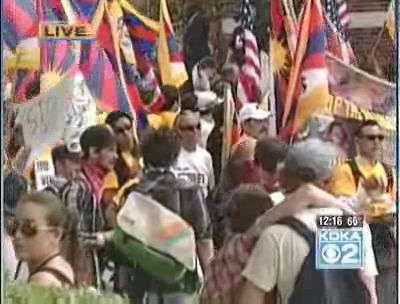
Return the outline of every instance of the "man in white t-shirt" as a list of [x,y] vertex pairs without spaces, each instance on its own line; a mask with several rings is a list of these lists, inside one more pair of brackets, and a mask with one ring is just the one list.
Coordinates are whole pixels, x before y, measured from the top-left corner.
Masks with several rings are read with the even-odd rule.
[[[272,225],[264,230],[257,243],[243,272],[245,282],[240,297],[239,304],[273,304],[278,303],[287,304],[294,289],[295,283],[301,267],[309,252],[309,247],[306,241],[292,229],[283,225]],[[321,186],[332,174],[332,166],[336,151],[332,145],[322,145],[312,139],[304,142],[293,145],[288,154],[280,174],[281,186],[289,193],[305,183],[313,183]],[[371,297],[371,303],[376,304],[375,276],[378,274],[374,256],[369,228],[365,227],[365,266],[360,275],[367,287]],[[312,231],[316,231],[316,216],[325,214],[334,215],[344,214],[340,209],[315,209],[306,210],[294,216],[306,225]],[[310,294],[310,298],[314,295]]]
[[209,192],[214,186],[214,176],[211,156],[207,150],[199,146],[200,133],[201,129],[200,114],[201,113],[189,110],[183,110],[178,116],[176,122],[176,128],[181,140],[181,149],[175,170],[179,177],[187,179],[200,187],[203,197],[206,198]]

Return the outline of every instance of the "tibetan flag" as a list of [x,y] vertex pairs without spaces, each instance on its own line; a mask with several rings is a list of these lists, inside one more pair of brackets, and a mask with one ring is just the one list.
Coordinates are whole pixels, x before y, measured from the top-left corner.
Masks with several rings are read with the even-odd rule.
[[[142,59],[150,61],[153,66],[157,66],[157,41],[159,30],[159,23],[144,16],[134,8],[133,8],[131,4],[125,0],[120,1],[124,14],[124,23],[127,25],[130,37],[131,37],[133,47],[135,51],[136,57],[140,56],[145,58]],[[137,58],[138,62],[140,60]]]
[[129,101],[121,84],[105,51],[101,48],[99,46],[96,41],[82,41],[81,48],[80,67],[86,81],[88,87],[98,106],[101,110],[106,112],[115,111],[120,111],[130,113]]
[[130,38],[133,46],[138,69],[141,75],[138,85],[145,107],[151,112],[158,112],[164,103],[158,80],[155,74],[154,68],[157,64],[156,51],[156,41],[159,29],[158,23],[142,15],[137,11],[128,3],[122,0],[121,5],[124,11],[124,21],[128,28]]
[[40,21],[67,21],[67,20],[62,4],[60,0],[37,0],[37,5],[38,15],[40,19]]
[[77,22],[86,23],[91,23],[93,32],[97,32],[97,30],[102,18],[103,18],[106,0],[62,0],[60,3],[61,6],[61,2],[65,13],[68,17],[68,20],[73,20]]
[[[66,40],[58,41],[52,41],[40,40],[40,70],[41,74],[40,81],[40,91],[43,93],[60,82],[64,77],[68,77],[78,71],[78,66],[75,61],[75,55],[72,49],[72,44]],[[39,0],[37,9],[40,20],[51,21],[66,21],[66,17],[59,1],[53,0]]]
[[4,36],[7,46],[13,50],[17,47],[21,40],[32,37],[36,37],[38,34],[38,20],[36,12],[32,1],[22,0],[5,0],[3,10],[4,8],[4,15],[5,20],[3,24],[5,28],[4,32]]
[[[116,64],[117,71],[121,82],[130,100],[131,109],[132,115],[143,110],[143,105],[137,86],[139,76],[137,72],[136,61],[134,52],[127,28],[123,21],[123,12],[120,5],[116,0],[115,2],[110,3],[106,10],[105,20],[110,31],[113,44],[113,51],[112,55]],[[108,49],[110,49],[109,45]]]
[[160,0],[160,27],[158,43],[158,50],[157,54],[160,72],[163,85],[170,85],[179,87],[185,83],[188,79],[188,77],[184,63],[182,53],[175,37],[167,6],[166,0]]
[[13,84],[14,82],[13,93],[14,97],[13,102],[20,103],[28,101],[34,97],[40,94],[40,90],[39,73],[40,72],[26,69],[18,69],[15,75],[12,79]]
[[[286,127],[290,126],[291,135],[297,132],[311,116],[321,109],[325,108],[330,98],[328,86],[328,73],[326,57],[326,45],[327,47],[325,27],[320,0],[306,0],[299,24],[299,37],[294,60],[293,69],[292,67],[284,108],[284,112],[282,126]],[[289,115],[294,112],[293,121]]]
[[395,23],[396,25],[395,18],[395,2],[396,1],[392,0],[390,4],[385,22],[385,24],[389,34],[393,41],[394,41],[395,37]]
[[284,1],[278,0],[271,0],[270,15],[271,13],[271,26],[270,55],[271,59],[272,83],[273,96],[274,100],[272,102],[275,106],[274,112],[276,113],[275,118],[275,122],[278,132],[282,129],[281,125],[284,109],[288,86],[291,68],[292,68],[297,40],[293,38],[298,34],[296,21],[292,19],[291,15],[287,10],[287,6],[284,5]]
[[68,77],[70,76],[79,70],[79,68],[75,60],[75,55],[71,47],[72,47],[71,43],[67,41],[46,41],[41,47],[41,94],[60,82],[64,77]]
[[15,52],[9,51],[9,56],[7,56],[6,67],[8,69],[13,69],[11,70],[20,69],[39,70],[40,64],[40,52],[39,43],[37,38],[30,38],[21,40],[18,46],[15,50]]

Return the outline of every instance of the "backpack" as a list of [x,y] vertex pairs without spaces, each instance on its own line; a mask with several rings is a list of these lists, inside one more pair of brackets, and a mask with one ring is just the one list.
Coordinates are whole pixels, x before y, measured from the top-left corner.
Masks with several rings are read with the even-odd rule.
[[[388,224],[382,223],[369,223],[370,228],[372,237],[372,244],[378,269],[380,271],[390,268],[397,268],[397,257],[396,240],[391,228]],[[363,175],[354,159],[352,159],[346,162],[349,166],[351,170],[357,185],[358,185],[359,181],[363,176]],[[382,163],[384,169],[388,180],[388,183],[386,191],[390,192],[394,185],[394,180],[393,176],[392,171],[388,165]]]
[[278,223],[287,226],[298,233],[307,243],[310,249],[309,253],[305,259],[296,278],[293,292],[289,299],[288,304],[352,304],[368,304],[371,302],[369,293],[360,276],[360,271],[357,269],[316,269],[315,265],[316,259],[316,254],[315,233],[311,232],[302,222],[294,218],[288,218]]
[[[195,293],[200,289],[202,282],[201,270],[195,253],[196,248],[193,230],[179,215],[180,206],[181,202],[179,196],[180,185],[166,189],[159,189],[158,183],[162,176],[147,183],[140,183],[127,189],[123,198],[124,202],[117,216],[117,226],[114,230],[113,246],[118,253],[118,263],[137,269],[132,272],[137,274],[134,284],[138,289],[153,290],[164,292],[174,292]],[[163,240],[153,237],[162,227],[166,228],[171,234]],[[159,196],[156,200],[155,194],[164,194],[162,202]],[[157,224],[151,221],[158,217]],[[196,257],[193,261],[193,252]],[[163,191],[168,190],[169,194]],[[176,253],[181,251],[181,255]],[[185,247],[187,250],[182,251]]]
[[[359,184],[360,179],[364,177],[355,160],[355,159],[351,159],[345,162],[348,164],[351,170],[356,185],[358,186]],[[390,192],[394,185],[394,180],[393,173],[391,169],[387,164],[383,163],[382,163],[388,182],[387,189],[386,187],[386,192]]]

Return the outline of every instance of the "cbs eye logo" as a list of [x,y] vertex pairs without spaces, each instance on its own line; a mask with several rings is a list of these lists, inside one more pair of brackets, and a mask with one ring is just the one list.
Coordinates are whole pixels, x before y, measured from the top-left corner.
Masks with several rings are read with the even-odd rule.
[[357,245],[353,244],[347,244],[340,247],[334,244],[326,244],[322,249],[321,255],[325,262],[329,264],[336,264],[334,263],[340,262],[344,264],[349,264],[358,262],[357,261],[356,257],[358,250],[358,249]]
[[363,265],[363,233],[362,229],[321,229],[317,235],[317,269],[347,269],[361,268]]

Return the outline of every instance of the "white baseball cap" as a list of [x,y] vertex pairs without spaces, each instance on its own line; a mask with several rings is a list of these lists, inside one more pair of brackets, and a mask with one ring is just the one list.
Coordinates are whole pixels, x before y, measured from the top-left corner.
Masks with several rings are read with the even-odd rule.
[[243,106],[239,113],[239,123],[243,123],[247,120],[251,119],[256,120],[264,120],[268,118],[272,115],[270,112],[265,110],[261,108],[259,104],[255,103],[250,103]]
[[211,91],[195,91],[194,93],[196,96],[198,100],[198,106],[200,110],[201,111],[205,111],[209,109],[214,107],[216,105],[223,102],[221,99],[219,99],[215,93]]

